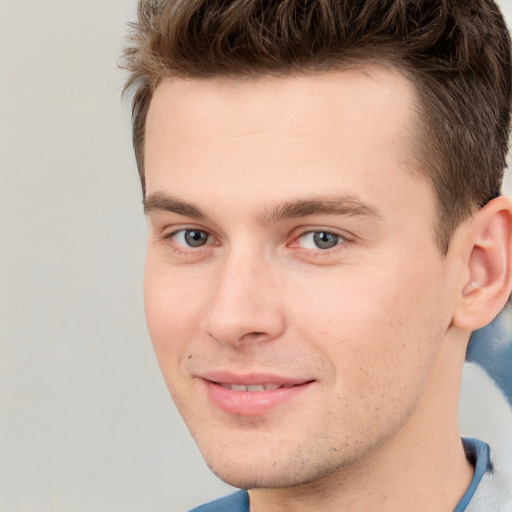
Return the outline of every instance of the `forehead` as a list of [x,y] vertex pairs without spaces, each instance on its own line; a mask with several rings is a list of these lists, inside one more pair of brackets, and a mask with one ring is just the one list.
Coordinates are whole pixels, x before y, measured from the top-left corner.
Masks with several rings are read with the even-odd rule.
[[[359,69],[303,75],[265,76],[254,78],[226,78],[190,79],[168,78],[161,81],[154,92],[147,119],[147,136],[152,137],[152,128],[163,128],[171,136],[200,138],[219,135],[219,127],[224,135],[240,136],[253,134],[258,130],[273,131],[275,135],[289,135],[305,133],[312,137],[311,123],[315,123],[318,136],[342,122],[350,122],[356,127],[378,130],[375,124],[385,124],[396,133],[402,128],[407,129],[413,114],[414,89],[411,83],[397,71],[381,67],[374,66]],[[174,121],[171,125],[168,121],[171,115]]]
[[[147,193],[167,191],[199,202],[203,194],[220,199],[246,195],[248,200],[266,197],[275,202],[290,196],[304,196],[306,188],[310,195],[341,192],[352,196],[370,194],[376,189],[399,186],[398,173],[407,174],[409,178],[418,179],[411,149],[415,126],[414,108],[415,92],[410,82],[397,72],[379,67],[306,75],[249,79],[165,79],[156,88],[147,117],[145,157]],[[422,180],[421,187],[431,187]],[[341,190],[331,190],[335,184]]]

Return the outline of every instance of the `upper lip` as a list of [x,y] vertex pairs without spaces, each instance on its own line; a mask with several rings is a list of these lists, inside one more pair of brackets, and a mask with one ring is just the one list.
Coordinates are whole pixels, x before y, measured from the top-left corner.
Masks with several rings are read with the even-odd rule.
[[288,386],[304,384],[310,382],[315,379],[308,378],[280,376],[275,374],[259,373],[250,373],[244,374],[234,373],[227,371],[208,371],[199,375],[200,378],[218,384],[243,385],[255,385],[274,384],[280,386],[288,385]]

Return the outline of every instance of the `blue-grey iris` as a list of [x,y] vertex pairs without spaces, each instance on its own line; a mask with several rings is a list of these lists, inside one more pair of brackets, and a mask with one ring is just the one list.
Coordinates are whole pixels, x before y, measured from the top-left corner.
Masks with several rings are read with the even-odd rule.
[[337,245],[339,241],[339,235],[327,232],[319,231],[321,232],[315,232],[313,236],[313,240],[316,246],[321,249],[328,249],[333,247]]
[[203,231],[195,230],[186,230],[184,236],[186,242],[189,246],[194,247],[199,247],[207,243],[208,238],[208,234]]

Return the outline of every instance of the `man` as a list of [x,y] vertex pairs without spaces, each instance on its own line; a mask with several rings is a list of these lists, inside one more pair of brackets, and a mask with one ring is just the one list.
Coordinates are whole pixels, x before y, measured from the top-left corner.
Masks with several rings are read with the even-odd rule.
[[203,511],[441,511],[512,510],[511,487],[492,465],[488,445],[481,440],[461,439],[457,425],[457,406],[463,362],[470,333],[492,321],[507,301],[511,288],[511,202],[499,194],[507,147],[511,88],[510,40],[502,16],[493,1],[331,0],[292,1],[230,0],[142,1],[126,59],[133,99],[134,142],[149,228],[145,277],[146,319],[159,363],[173,399],[211,469],[223,480],[245,491],[197,509]]

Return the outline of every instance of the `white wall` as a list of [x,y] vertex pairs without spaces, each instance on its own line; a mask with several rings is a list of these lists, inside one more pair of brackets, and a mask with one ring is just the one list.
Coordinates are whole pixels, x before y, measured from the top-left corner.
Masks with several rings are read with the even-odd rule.
[[[0,512],[90,512],[181,511],[228,490],[209,473],[174,409],[155,362],[144,324],[141,284],[145,230],[138,179],[131,149],[128,108],[120,102],[122,75],[116,69],[125,22],[133,17],[135,0],[0,0]],[[511,2],[502,2],[512,19]]]

